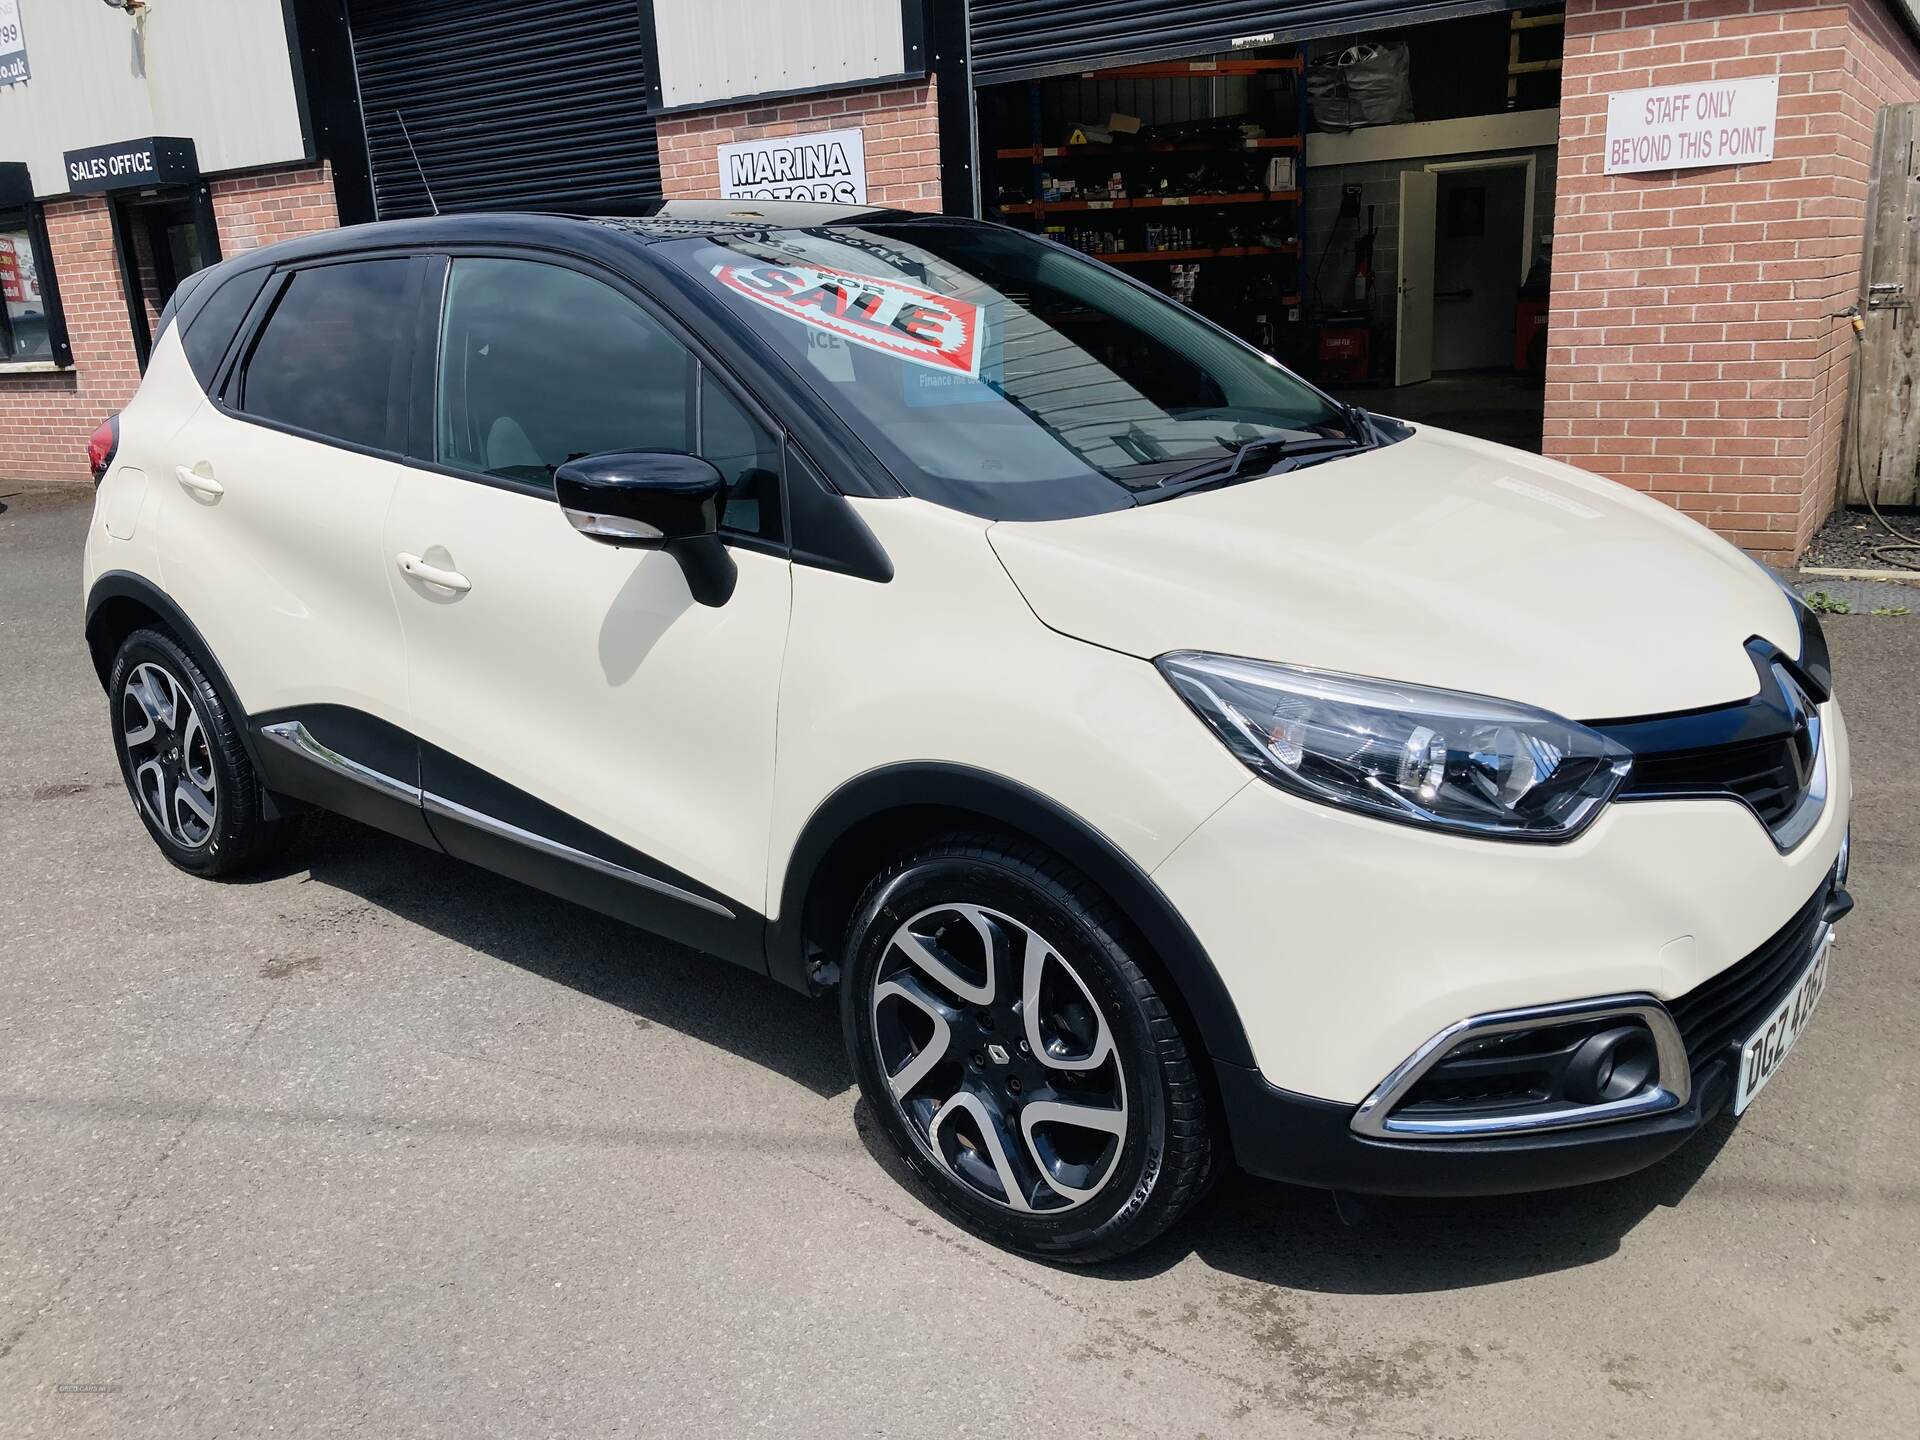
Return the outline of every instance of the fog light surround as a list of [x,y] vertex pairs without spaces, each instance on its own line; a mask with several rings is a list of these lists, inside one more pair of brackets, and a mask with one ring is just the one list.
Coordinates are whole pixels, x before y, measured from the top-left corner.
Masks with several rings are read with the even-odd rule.
[[1436,1034],[1390,1074],[1358,1108],[1350,1125],[1357,1134],[1376,1139],[1425,1140],[1474,1139],[1549,1131],[1643,1117],[1679,1108],[1691,1095],[1691,1074],[1685,1048],[1671,1015],[1654,996],[1634,994],[1488,1013],[1459,1021]]

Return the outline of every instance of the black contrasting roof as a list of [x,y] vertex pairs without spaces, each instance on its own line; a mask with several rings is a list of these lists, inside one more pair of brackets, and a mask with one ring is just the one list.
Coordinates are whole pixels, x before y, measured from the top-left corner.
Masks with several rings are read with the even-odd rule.
[[229,260],[229,273],[261,264],[284,264],[366,251],[417,249],[448,245],[499,245],[549,249],[614,264],[633,258],[651,243],[702,235],[726,236],[827,225],[920,220],[951,222],[949,217],[890,209],[793,202],[681,202],[666,202],[652,214],[636,216],[580,216],[548,213],[480,212],[385,221],[321,231],[251,251]]

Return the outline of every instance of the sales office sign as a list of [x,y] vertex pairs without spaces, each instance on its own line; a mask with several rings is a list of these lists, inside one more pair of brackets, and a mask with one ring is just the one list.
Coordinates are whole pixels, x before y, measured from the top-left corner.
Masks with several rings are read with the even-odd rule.
[[64,165],[69,188],[75,194],[101,193],[114,190],[189,184],[199,178],[196,150],[192,139],[176,137],[150,137],[64,153]]
[[1778,98],[1778,77],[1768,76],[1627,91],[1609,95],[1604,173],[1619,174],[1764,162],[1773,158]]

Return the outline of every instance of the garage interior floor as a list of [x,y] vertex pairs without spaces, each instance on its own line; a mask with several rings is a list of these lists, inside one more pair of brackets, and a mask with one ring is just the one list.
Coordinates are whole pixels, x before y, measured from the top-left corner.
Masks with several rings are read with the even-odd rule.
[[1534,453],[1542,449],[1544,386],[1538,379],[1501,372],[1458,372],[1436,375],[1425,383],[1400,387],[1333,387],[1331,392],[1344,401],[1405,420],[1453,430]]

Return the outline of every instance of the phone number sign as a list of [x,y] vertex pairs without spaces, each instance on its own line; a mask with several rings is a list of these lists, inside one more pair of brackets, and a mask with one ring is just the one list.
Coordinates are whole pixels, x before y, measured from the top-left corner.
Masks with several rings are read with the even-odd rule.
[[1768,76],[1628,91],[1609,95],[1604,171],[1609,175],[1766,162],[1773,158],[1778,98],[1778,77]]
[[0,0],[0,86],[25,82],[31,78],[21,21],[18,0]]

